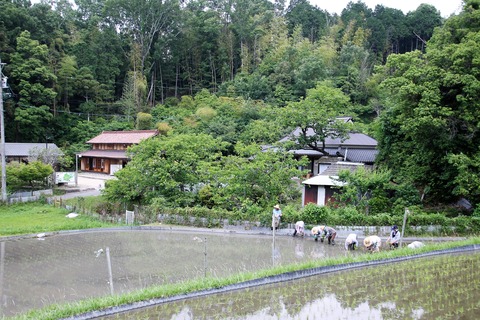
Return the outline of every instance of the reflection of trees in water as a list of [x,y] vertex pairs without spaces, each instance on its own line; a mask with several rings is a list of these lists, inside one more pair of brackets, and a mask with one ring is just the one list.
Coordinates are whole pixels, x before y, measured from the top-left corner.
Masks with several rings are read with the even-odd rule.
[[[383,265],[304,278],[275,285],[270,285],[196,299],[191,299],[169,304],[163,304],[140,313],[127,313],[125,319],[135,316],[146,319],[151,315],[155,318],[178,318],[179,311],[188,309],[194,318],[217,318],[242,319],[253,317],[257,319],[279,318],[284,319],[298,318],[303,319],[309,318],[318,319],[325,317],[344,319],[419,319],[456,318],[475,319],[478,313],[480,296],[480,268],[477,267],[480,262],[480,253],[459,255],[445,255]],[[120,319],[117,314],[114,319]]]

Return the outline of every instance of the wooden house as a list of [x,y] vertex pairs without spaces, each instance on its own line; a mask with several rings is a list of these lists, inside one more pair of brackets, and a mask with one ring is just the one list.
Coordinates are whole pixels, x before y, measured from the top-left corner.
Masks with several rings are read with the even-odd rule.
[[[298,148],[290,151],[294,154],[296,158],[307,157],[309,160],[309,166],[301,169],[308,170],[307,179],[302,182],[303,186],[302,192],[302,205],[313,203],[320,205],[326,205],[335,201],[335,193],[339,192],[342,185],[337,179],[339,171],[346,169],[353,171],[363,166],[367,169],[372,169],[378,154],[377,145],[377,141],[371,137],[365,134],[356,132],[349,132],[344,139],[332,137],[325,137],[323,152],[307,147],[299,145]],[[280,142],[298,141],[297,139],[303,132],[298,128],[290,134],[279,141]],[[353,123],[351,117],[340,117],[336,119],[349,123]],[[306,133],[307,136],[314,136],[313,130],[309,129]]]
[[80,170],[90,172],[95,172],[113,175],[117,171],[124,167],[129,160],[126,154],[127,147],[137,144],[141,141],[158,135],[158,130],[135,130],[133,131],[106,131],[86,142],[91,145],[92,149],[81,153],[77,155],[80,162]]
[[[347,162],[362,163],[368,165],[373,165],[378,153],[376,140],[365,134],[352,132],[348,134],[346,139],[342,141],[340,138],[335,138],[327,137],[325,140],[325,152],[329,154],[326,155],[316,150],[308,148],[301,148],[290,151],[298,158],[305,156],[311,161],[307,169],[313,176],[320,174],[326,170],[329,166],[340,161]],[[284,142],[290,140],[291,136],[282,139],[280,142]],[[300,134],[295,131],[292,135]]]

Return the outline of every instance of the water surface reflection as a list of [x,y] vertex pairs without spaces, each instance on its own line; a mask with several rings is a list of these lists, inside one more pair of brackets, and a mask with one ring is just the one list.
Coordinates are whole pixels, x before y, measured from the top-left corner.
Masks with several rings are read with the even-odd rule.
[[250,289],[163,304],[148,308],[102,318],[106,319],[183,319],[228,319],[232,320],[249,319],[349,319],[363,320],[386,319],[477,319],[480,312],[480,268],[477,267],[480,262],[480,252],[467,254],[447,255],[418,259],[410,261],[334,273]]
[[286,264],[347,254],[342,245],[330,246],[319,242],[315,242],[310,238],[303,239],[286,236],[277,236],[274,243],[270,235],[253,235],[233,233],[205,233],[193,231],[163,230],[154,230],[142,231],[125,229],[121,231],[102,231],[62,234],[40,239],[33,238],[1,242],[0,271],[0,316],[11,316],[34,308],[38,308],[54,303],[63,303],[93,297],[124,293],[156,284],[170,283],[207,275],[223,276],[242,271],[252,271],[275,265]]

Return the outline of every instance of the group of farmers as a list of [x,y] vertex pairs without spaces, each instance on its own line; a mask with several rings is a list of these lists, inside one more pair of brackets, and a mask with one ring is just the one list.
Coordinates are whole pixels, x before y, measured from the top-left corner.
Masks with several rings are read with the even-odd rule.
[[[321,225],[322,226],[316,226],[311,229],[311,234],[316,242],[319,238],[322,243],[326,239],[329,245],[335,245],[335,239],[337,235],[337,231],[333,227]],[[379,252],[381,245],[381,238],[375,235],[365,237],[363,242],[366,249],[372,252]],[[392,225],[389,236],[386,241],[392,250],[399,247],[400,238],[401,236],[397,225]],[[352,233],[347,236],[345,243],[345,250],[355,250],[358,246],[357,234]],[[272,217],[272,228],[278,229],[282,213],[279,205],[278,204],[274,206]],[[296,235],[305,236],[305,223],[302,221],[297,221],[295,225],[295,229],[293,233],[294,238]]]

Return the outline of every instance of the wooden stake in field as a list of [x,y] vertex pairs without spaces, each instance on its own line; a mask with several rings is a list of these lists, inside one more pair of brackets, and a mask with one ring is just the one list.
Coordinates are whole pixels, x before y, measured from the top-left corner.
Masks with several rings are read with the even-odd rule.
[[405,208],[405,211],[404,215],[402,228],[400,241],[399,246],[401,249],[403,240],[404,234],[404,232],[406,224],[407,217],[410,212],[408,208]]

